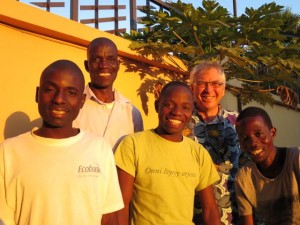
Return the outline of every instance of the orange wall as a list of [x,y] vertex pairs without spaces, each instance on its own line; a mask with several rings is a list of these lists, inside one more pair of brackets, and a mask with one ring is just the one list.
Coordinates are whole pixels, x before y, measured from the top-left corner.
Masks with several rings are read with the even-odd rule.
[[[147,92],[148,102],[147,101],[148,111],[144,111],[141,99],[138,93],[141,82],[148,79],[153,81],[155,73],[159,76],[164,77],[160,72],[155,71],[151,68],[146,59],[140,59],[128,49],[129,41],[84,25],[24,4],[13,0],[1,0],[0,5],[0,47],[1,51],[0,60],[1,65],[0,88],[1,92],[0,99],[1,104],[0,119],[0,141],[28,130],[35,126],[39,125],[39,116],[35,99],[35,89],[38,84],[40,75],[43,69],[52,62],[59,59],[68,59],[73,61],[78,64],[85,74],[86,82],[89,82],[89,75],[84,69],[83,62],[86,57],[86,47],[89,41],[96,37],[105,36],[112,39],[118,46],[120,57],[122,64],[115,83],[115,87],[127,97],[141,110],[144,121],[145,128],[151,128],[157,125],[157,116],[154,110],[154,95]],[[141,77],[141,68],[144,74]]]

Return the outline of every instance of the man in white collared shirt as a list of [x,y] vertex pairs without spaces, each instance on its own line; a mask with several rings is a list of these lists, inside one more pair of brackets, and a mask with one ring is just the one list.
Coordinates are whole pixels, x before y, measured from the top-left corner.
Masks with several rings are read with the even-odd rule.
[[104,137],[111,145],[114,151],[121,138],[128,134],[143,130],[143,123],[141,114],[137,108],[126,98],[120,94],[117,90],[112,87],[117,75],[119,68],[118,52],[115,43],[108,39],[101,37],[93,40],[89,45],[87,51],[87,59],[84,63],[86,70],[90,73],[91,82],[86,86],[85,91],[87,98],[85,103],[73,125],[82,129],[90,131]]

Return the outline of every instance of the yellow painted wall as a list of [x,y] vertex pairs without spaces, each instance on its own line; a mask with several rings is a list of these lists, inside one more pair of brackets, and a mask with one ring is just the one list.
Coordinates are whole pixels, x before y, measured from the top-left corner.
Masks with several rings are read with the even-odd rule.
[[[83,63],[86,57],[86,45],[94,38],[104,36],[113,40],[118,47],[122,64],[114,86],[135,104],[141,110],[146,130],[157,125],[157,116],[153,106],[154,102],[154,97],[145,86],[139,87],[146,82],[154,82],[154,78],[168,79],[168,75],[186,69],[182,66],[176,69],[172,63],[164,60],[164,63],[156,62],[138,56],[127,47],[131,42],[110,34],[44,11],[19,2],[15,0],[0,0],[0,72],[0,100],[1,104],[0,115],[0,141],[26,131],[39,124],[39,116],[34,98],[35,94],[35,89],[38,84],[40,74],[45,67],[52,62],[59,59],[68,59],[77,63],[84,72],[86,81],[89,81],[89,74],[84,70]],[[270,114],[274,124],[278,129],[278,136],[275,143],[282,146],[293,146],[300,145],[300,117],[298,112],[278,106],[270,107],[265,107]],[[228,93],[222,101],[222,106],[237,111],[236,99]],[[147,95],[140,99],[139,91],[144,91]],[[148,97],[148,102],[144,101]]]
[[35,88],[38,84],[40,75],[43,69],[50,63],[58,59],[64,58],[72,60],[82,67],[81,63],[84,58],[84,49],[76,46],[70,46],[63,43],[54,42],[22,31],[17,29],[13,29],[2,24],[0,26],[0,44],[1,52],[5,53],[0,55],[1,69],[1,80],[0,84],[1,94],[0,98],[3,107],[1,107],[1,114],[0,127],[4,129],[4,133],[1,134],[0,138],[8,137],[20,132],[26,131],[30,126],[30,121],[35,121],[39,116],[37,110],[37,106],[35,102]]
[[[114,86],[134,103],[141,110],[144,121],[145,128],[150,128],[156,126],[157,122],[157,116],[153,108],[154,100],[154,95],[148,92],[148,111],[144,111],[141,99],[138,93],[141,82],[146,79],[152,80],[157,71],[153,72],[155,70],[148,64],[144,64],[142,59],[138,62],[130,58],[136,58],[128,48],[130,42],[121,38],[89,27],[84,25],[24,4],[16,1],[6,0],[1,0],[0,5],[0,66],[1,70],[0,81],[0,88],[1,92],[0,99],[1,104],[0,117],[0,141],[31,129],[31,128],[40,124],[40,120],[35,101],[35,89],[38,84],[40,75],[43,69],[52,62],[59,59],[68,59],[73,61],[78,64],[83,71],[87,82],[89,81],[89,75],[84,69],[83,62],[86,58],[86,47],[89,41],[96,37],[105,36],[112,39],[118,46],[121,62],[121,66]],[[158,71],[158,75],[163,73]],[[143,74],[141,77],[141,70]]]

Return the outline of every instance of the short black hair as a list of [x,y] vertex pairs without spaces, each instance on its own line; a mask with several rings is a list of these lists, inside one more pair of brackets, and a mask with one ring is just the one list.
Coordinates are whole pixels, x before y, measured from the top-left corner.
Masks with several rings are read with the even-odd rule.
[[179,86],[187,88],[190,92],[192,94],[190,87],[185,83],[181,81],[177,80],[176,81],[172,81],[164,85],[160,92],[159,96],[158,100],[159,99],[161,95],[162,97],[170,87]]
[[70,60],[64,59],[59,59],[61,60],[57,60],[48,65],[43,71],[40,77],[40,81],[42,80],[44,76],[46,76],[54,71],[59,70],[63,70],[72,71],[76,76],[81,82],[82,83],[81,88],[84,89],[85,83],[85,79],[82,71],[77,64]]
[[92,49],[96,47],[94,46],[99,46],[99,45],[103,46],[104,45],[109,46],[113,46],[114,49],[115,47],[116,52],[118,51],[117,48],[116,44],[111,40],[109,38],[103,37],[99,37],[94,39],[88,44],[87,49],[87,54],[88,58],[91,50]]
[[262,117],[265,123],[270,129],[273,128],[272,122],[270,117],[267,112],[263,109],[258,107],[255,107],[251,106],[253,107],[248,107],[241,111],[238,116],[236,122],[238,122],[246,118],[250,117],[254,117],[258,116]]

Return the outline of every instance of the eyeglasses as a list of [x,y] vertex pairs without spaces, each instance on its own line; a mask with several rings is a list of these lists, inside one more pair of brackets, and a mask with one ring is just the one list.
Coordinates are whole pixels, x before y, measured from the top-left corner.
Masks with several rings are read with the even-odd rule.
[[202,81],[196,81],[195,83],[198,87],[202,88],[206,88],[208,84],[213,88],[215,88],[215,89],[219,88],[223,85],[225,84],[222,82],[214,81],[210,82]]

